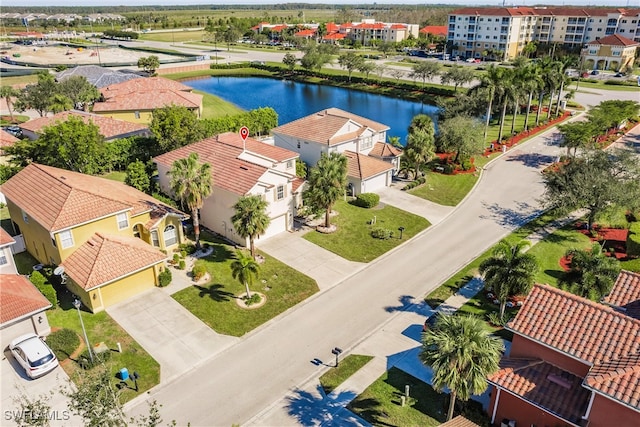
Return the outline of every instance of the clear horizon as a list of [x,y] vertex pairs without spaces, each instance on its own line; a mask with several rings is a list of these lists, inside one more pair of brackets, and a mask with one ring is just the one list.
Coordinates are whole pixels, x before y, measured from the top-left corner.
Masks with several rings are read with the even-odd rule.
[[[264,0],[229,0],[225,1],[197,0],[136,0],[136,6],[184,6],[191,5],[195,6],[202,5],[271,5],[292,3],[352,5],[366,5],[370,4],[385,5],[424,5],[425,1],[413,0],[384,0],[379,2],[375,1],[342,0],[309,0],[300,2],[284,1],[265,2]],[[3,0],[1,5],[16,7],[66,7],[83,6],[88,7],[121,6],[134,7],[128,5],[122,0],[102,0],[98,6],[92,0],[64,0],[64,4],[51,4],[51,1],[43,0]],[[569,0],[562,1],[560,5],[554,4],[546,4],[550,6],[573,6],[616,7],[639,8],[629,0],[625,1],[615,0]],[[489,6],[498,7],[503,5],[503,1],[472,0],[467,2],[462,2],[454,0],[439,0],[433,4],[440,5],[446,4],[464,6]],[[505,7],[543,5],[544,3],[532,0],[520,2],[505,1]]]

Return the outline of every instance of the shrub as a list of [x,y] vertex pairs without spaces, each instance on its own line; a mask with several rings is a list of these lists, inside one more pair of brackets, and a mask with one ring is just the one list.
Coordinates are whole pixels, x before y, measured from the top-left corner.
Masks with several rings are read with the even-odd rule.
[[391,230],[380,227],[373,229],[371,233],[372,237],[380,239],[385,240],[389,239],[393,237],[393,231]]
[[244,300],[246,305],[248,306],[259,303],[261,302],[262,298],[258,293],[253,293],[248,299],[245,295]]
[[59,361],[65,361],[79,346],[80,340],[75,331],[67,328],[65,328],[52,332],[47,338],[47,343],[57,357]]
[[30,276],[30,280],[36,287],[54,307],[58,305],[57,294],[53,287],[41,273],[37,271],[33,271]]
[[183,270],[186,268],[186,264],[185,260],[180,260],[178,264],[178,269]]
[[174,254],[171,261],[173,264],[177,264],[180,260],[180,255],[178,253],[174,253]]
[[471,169],[473,165],[472,164],[470,160],[464,160],[461,164],[461,168],[463,171],[467,171]]
[[93,363],[89,354],[89,350],[87,349],[78,357],[78,362],[81,368],[87,370],[106,362],[110,359],[111,355],[111,351],[106,351],[99,353],[93,353]]
[[197,281],[203,278],[207,272],[206,266],[204,264],[200,263],[196,263],[193,268],[192,271],[193,278]]
[[636,257],[640,256],[640,222],[634,222],[630,226],[626,244],[627,256],[632,257]]
[[454,165],[450,164],[446,164],[443,166],[444,170],[443,173],[448,174],[453,174],[453,173],[455,169]]
[[378,205],[380,198],[378,194],[372,193],[363,193],[359,194],[353,202],[354,205],[364,208],[372,208]]
[[181,253],[184,252],[187,254],[191,254],[195,253],[196,249],[194,244],[190,243],[184,243],[179,245],[179,250],[180,248]]
[[158,283],[160,287],[164,287],[170,284],[172,280],[172,274],[170,270],[168,269],[164,269],[158,276]]

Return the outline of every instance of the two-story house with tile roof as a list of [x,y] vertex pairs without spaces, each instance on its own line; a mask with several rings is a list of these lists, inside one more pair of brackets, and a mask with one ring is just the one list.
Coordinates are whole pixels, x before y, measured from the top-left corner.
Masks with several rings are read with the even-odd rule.
[[202,102],[203,96],[192,92],[192,88],[175,81],[160,77],[134,79],[100,88],[103,100],[94,103],[93,113],[113,118],[136,123],[150,123],[155,109],[170,105],[178,105],[183,106],[195,113],[197,117],[201,117],[203,107]]
[[640,42],[632,40],[618,34],[614,34],[589,42],[581,52],[581,59],[586,69],[592,69],[622,71],[632,68],[636,55],[637,48],[640,47]]
[[399,169],[401,151],[390,145],[385,143],[388,126],[350,113],[336,108],[330,108],[277,127],[272,130],[275,145],[290,150],[298,152],[301,160],[314,167],[322,155],[335,152],[344,154],[348,160],[348,180],[351,192],[355,195],[367,192],[374,192],[391,184],[394,175]]
[[235,212],[233,207],[241,196],[250,195],[261,195],[268,203],[267,212],[271,220],[270,226],[260,238],[266,238],[293,228],[293,219],[302,203],[301,194],[304,181],[296,177],[296,162],[299,156],[296,152],[271,145],[249,138],[244,141],[237,133],[225,133],[195,143],[161,155],[153,159],[158,168],[159,184],[163,192],[170,194],[168,171],[176,160],[187,157],[191,153],[197,153],[200,162],[211,164],[213,172],[213,190],[211,195],[205,199],[201,212],[201,224],[230,240],[245,246],[249,243],[235,232],[231,219]]
[[493,423],[500,423],[504,420],[514,420],[517,425],[553,426],[557,425],[603,427],[607,426],[626,427],[637,426],[640,419],[640,320],[631,316],[624,306],[634,299],[637,305],[640,288],[640,274],[622,272],[605,304],[597,303],[547,285],[535,285],[516,317],[506,327],[514,333],[510,354],[501,360],[499,371],[487,379],[493,387],[488,411]]
[[185,214],[123,183],[38,164],[31,164],[2,185],[15,233],[22,235],[27,251],[42,264],[64,266],[69,280],[66,285],[93,311],[98,311],[127,297],[157,284],[157,278],[166,257],[160,250],[172,251],[184,240],[181,221],[186,218]]
[[2,228],[0,228],[0,274],[16,274],[18,273],[11,247],[16,243],[14,239],[9,235],[9,233]]

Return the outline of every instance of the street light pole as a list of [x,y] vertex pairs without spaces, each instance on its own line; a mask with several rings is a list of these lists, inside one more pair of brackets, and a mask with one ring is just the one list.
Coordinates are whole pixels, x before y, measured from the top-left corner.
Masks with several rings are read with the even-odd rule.
[[80,310],[81,303],[79,299],[74,299],[73,304],[76,309],[77,309],[80,320],[81,325],[83,332],[85,343],[87,347],[89,354],[89,355],[92,365],[94,361],[93,356],[93,355],[84,324],[82,318]]

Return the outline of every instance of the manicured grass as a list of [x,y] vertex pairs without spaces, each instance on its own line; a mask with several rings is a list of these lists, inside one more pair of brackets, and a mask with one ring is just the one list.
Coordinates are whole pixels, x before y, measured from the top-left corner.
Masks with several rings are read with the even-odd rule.
[[478,180],[478,173],[450,175],[432,172],[428,172],[426,183],[408,191],[411,194],[442,205],[451,206],[456,206],[469,192]]
[[125,181],[126,176],[126,172],[122,171],[114,171],[102,176],[104,178],[116,181],[123,182]]
[[205,31],[201,30],[187,31],[183,29],[176,29],[175,31],[169,32],[156,32],[152,31],[140,34],[139,40],[144,41],[174,42],[182,42],[201,41],[206,33]]
[[[603,81],[596,83],[580,81],[578,88],[578,92],[582,92],[582,88],[601,90],[623,91],[632,92],[640,92],[640,87],[635,86],[613,85],[606,85]],[[573,82],[567,89],[568,90],[575,89],[577,83]]]
[[224,100],[218,97],[199,90],[194,90],[194,93],[198,93],[203,95],[203,110],[202,117],[203,119],[224,117],[225,116],[238,114],[243,112],[244,110],[231,103]]
[[[139,396],[159,383],[160,375],[160,366],[140,345],[105,312],[93,314],[81,310],[82,317],[90,344],[94,346],[103,341],[109,348],[111,355],[105,364],[110,370],[114,384],[120,383],[115,375],[122,368],[126,368],[131,372],[136,372],[141,375],[138,384],[138,392],[129,388],[124,388],[121,398],[123,403]],[[59,306],[46,312],[51,328],[68,328],[74,330],[81,338],[81,349],[61,365],[73,381],[82,378],[85,372],[77,362],[78,356],[84,349],[83,333],[77,310],[73,308],[70,293],[59,293]],[[117,352],[117,343],[121,344],[123,353]],[[133,383],[129,381],[129,386],[133,389]]]
[[26,251],[13,255],[16,266],[18,273],[24,275],[30,275],[33,271],[33,266],[39,264],[39,261],[38,261]]
[[34,83],[37,83],[37,74],[33,74],[29,75],[17,76],[2,77],[2,86],[10,86],[19,85],[21,86]]
[[366,364],[374,357],[374,356],[350,354],[340,361],[338,367],[328,371],[320,377],[320,383],[324,390],[328,394],[332,392],[332,391]]
[[201,240],[214,246],[214,254],[197,262],[203,262],[212,278],[208,283],[187,288],[173,295],[176,300],[216,332],[227,335],[241,336],[268,321],[312,295],[319,290],[314,280],[263,253],[265,260],[260,266],[260,276],[250,288],[265,295],[267,300],[263,306],[253,309],[243,309],[237,305],[236,298],[244,295],[245,287],[232,277],[230,265],[234,259],[235,253],[232,246],[227,245],[204,233]]
[[25,115],[21,115],[17,113],[14,112],[13,117],[13,121],[11,121],[11,116],[10,114],[2,115],[2,119],[0,121],[0,125],[8,125],[14,123],[23,123],[30,120],[30,117]]
[[[382,204],[375,208],[367,209],[355,206],[341,200],[336,203],[333,209],[339,214],[331,218],[331,222],[337,226],[337,231],[330,234],[325,234],[318,232],[311,232],[304,235],[305,239],[346,259],[358,262],[369,262],[404,242],[431,225],[427,220],[389,205],[383,206]],[[391,238],[384,240],[372,237],[370,232],[377,228],[382,228],[390,230],[394,233]],[[404,227],[402,240],[400,241],[398,227]],[[371,225],[370,223],[375,216],[377,224]]]
[[[431,386],[396,368],[391,368],[350,403],[347,408],[370,423],[377,426],[419,426],[424,427],[437,426],[445,421],[449,398],[448,394],[436,392]],[[489,426],[489,418],[483,413],[480,403],[470,401],[464,403],[463,415],[481,426]],[[401,404],[401,398],[404,394],[406,385],[410,386],[409,398],[407,403],[403,408]],[[454,416],[460,414],[456,412]]]

